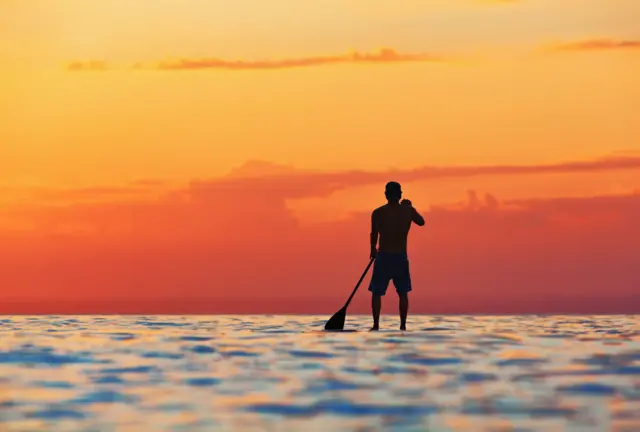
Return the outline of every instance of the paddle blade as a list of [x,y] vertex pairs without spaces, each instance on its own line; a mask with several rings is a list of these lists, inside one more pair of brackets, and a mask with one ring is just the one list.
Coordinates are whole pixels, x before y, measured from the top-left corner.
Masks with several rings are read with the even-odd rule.
[[325,330],[343,330],[345,322],[346,316],[346,308],[343,308],[340,310],[329,319],[325,325]]

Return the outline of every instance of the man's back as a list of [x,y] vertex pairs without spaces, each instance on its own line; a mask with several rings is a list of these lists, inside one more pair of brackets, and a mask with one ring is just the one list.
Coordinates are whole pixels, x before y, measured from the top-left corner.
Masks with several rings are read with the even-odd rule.
[[396,252],[405,253],[407,250],[407,238],[413,218],[413,207],[400,204],[386,204],[374,210],[372,214],[372,221],[380,236],[379,241],[379,251],[384,252]]

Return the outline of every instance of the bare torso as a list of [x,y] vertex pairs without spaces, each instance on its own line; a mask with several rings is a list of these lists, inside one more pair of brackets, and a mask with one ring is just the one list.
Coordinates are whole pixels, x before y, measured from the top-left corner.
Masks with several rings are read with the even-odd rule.
[[372,216],[372,222],[379,235],[379,245],[378,250],[381,252],[402,253],[406,253],[408,235],[411,225],[414,210],[409,206],[397,204],[386,204],[374,210]]

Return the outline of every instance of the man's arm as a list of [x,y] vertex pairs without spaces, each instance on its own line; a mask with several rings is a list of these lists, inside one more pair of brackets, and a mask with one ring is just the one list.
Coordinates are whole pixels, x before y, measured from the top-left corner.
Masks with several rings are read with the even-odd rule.
[[419,226],[423,226],[425,225],[425,221],[422,215],[413,207],[411,208],[412,212],[412,220],[415,224]]
[[401,203],[402,205],[409,206],[411,211],[411,216],[412,222],[416,223],[418,226],[422,226],[426,224],[424,219],[413,206],[411,201],[407,199],[403,199]]
[[371,216],[371,221],[370,244],[370,257],[373,258],[376,256],[377,249],[377,245],[379,233],[377,223],[376,212],[374,211]]

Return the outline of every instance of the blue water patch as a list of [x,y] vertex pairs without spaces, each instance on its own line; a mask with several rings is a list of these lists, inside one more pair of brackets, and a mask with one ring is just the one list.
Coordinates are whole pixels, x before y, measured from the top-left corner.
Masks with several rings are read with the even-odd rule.
[[109,360],[97,360],[91,357],[87,357],[78,355],[66,354],[54,354],[50,349],[46,348],[37,350],[28,350],[6,351],[0,352],[0,364],[32,364],[42,366],[57,366],[71,364],[109,363]]
[[208,341],[213,339],[212,337],[200,336],[182,336],[177,339],[184,341]]
[[137,321],[133,324],[140,325],[151,327],[183,327],[188,326],[191,324],[187,323],[165,322],[147,321],[146,321]]
[[33,386],[38,387],[57,389],[71,389],[75,387],[74,384],[64,381],[34,381],[32,384]]
[[249,351],[238,350],[234,350],[232,351],[227,351],[223,353],[225,356],[232,357],[257,357],[260,355],[257,353]]
[[324,379],[320,380],[313,381],[306,387],[306,391],[316,393],[320,393],[330,391],[357,390],[365,387],[354,383],[336,379]]
[[197,346],[188,347],[187,350],[198,354],[208,354],[215,353],[216,351],[213,347],[205,345],[195,345]]
[[489,373],[482,373],[472,372],[470,373],[464,373],[458,376],[458,379],[463,382],[483,382],[494,381],[498,380],[497,375]]
[[632,364],[636,361],[640,361],[640,352],[622,352],[624,353],[612,354],[597,354],[587,358],[578,359],[574,360],[575,363],[602,366],[623,366]]
[[536,335],[536,337],[550,339],[569,339],[573,338],[577,335],[573,333],[562,333],[550,332],[552,333]]
[[330,353],[314,351],[290,350],[292,351],[288,351],[289,354],[294,357],[303,358],[330,358],[335,357],[335,355]]
[[535,365],[548,362],[546,359],[528,358],[516,358],[512,359],[508,359],[502,360],[495,362],[496,366],[502,367],[511,366],[528,366]]
[[325,369],[325,365],[321,364],[322,363],[308,362],[304,362],[302,363],[298,363],[294,368],[294,369],[301,370],[321,370]]
[[162,404],[155,405],[150,407],[150,410],[154,411],[171,412],[182,412],[190,410],[190,405],[185,403],[166,403]]
[[577,384],[557,387],[556,390],[560,392],[573,393],[588,396],[610,396],[615,395],[619,393],[618,389],[612,386],[604,384],[596,383],[579,383]]
[[288,417],[309,416],[317,415],[317,411],[314,406],[295,405],[266,403],[264,404],[259,404],[249,405],[242,409],[245,411],[254,412],[259,414],[276,415]]
[[32,412],[26,414],[26,418],[51,421],[60,420],[81,420],[86,418],[88,415],[82,412],[70,409],[49,407],[45,409]]
[[384,405],[355,403],[347,400],[337,399],[339,400],[332,400],[322,401],[315,404],[307,405],[275,404],[258,404],[250,405],[244,410],[260,413],[290,417],[303,416],[313,416],[323,414],[352,417],[371,416],[420,416],[429,415],[439,411],[435,406],[423,405]]
[[139,401],[139,397],[125,394],[110,390],[101,390],[98,391],[86,393],[79,397],[69,401],[69,403],[81,405],[100,404],[116,403],[131,404]]
[[424,373],[424,371],[418,368],[408,367],[395,366],[391,365],[383,365],[376,368],[374,372],[380,374],[389,374],[393,375],[400,374],[409,374],[413,375],[417,374]]
[[[4,401],[0,401],[0,409],[6,409],[15,408],[19,406],[20,405],[18,402],[10,400],[2,400]],[[0,423],[1,421],[1,416],[0,418]]]
[[621,366],[623,367],[614,368],[610,370],[610,373],[614,375],[640,375],[640,366]]
[[208,377],[204,377],[200,378],[190,378],[185,380],[185,383],[190,386],[201,387],[205,387],[214,386],[220,384],[221,380],[216,378]]
[[156,359],[179,359],[184,358],[184,355],[180,353],[176,353],[159,351],[150,351],[146,352],[140,353],[141,358]]
[[453,365],[463,363],[462,359],[455,357],[424,357],[416,355],[410,354],[401,354],[403,355],[392,356],[387,359],[390,361],[395,361],[404,363],[421,365],[428,366]]
[[411,343],[415,343],[415,341],[410,339],[405,339],[399,338],[389,337],[387,338],[381,339],[380,341],[385,343],[400,344]]
[[115,375],[108,375],[104,376],[100,376],[96,377],[91,381],[97,384],[122,384],[126,382],[126,381],[119,377]]
[[102,369],[100,372],[104,374],[142,374],[146,373],[157,372],[161,370],[156,366],[133,366],[135,367],[112,368]]
[[468,415],[511,416],[544,417],[568,417],[577,414],[577,410],[571,408],[567,408],[556,406],[542,406],[530,405],[525,402],[512,399],[508,400],[499,399],[495,400],[487,399],[480,399],[478,400],[466,400],[463,404],[461,412]]
[[111,340],[118,341],[132,340],[137,338],[137,335],[136,335],[132,333],[111,333]]
[[362,403],[355,403],[351,401],[342,399],[323,401],[313,405],[319,412],[341,416],[357,417],[362,416],[421,416],[433,414],[438,412],[438,407],[427,405],[412,405],[408,404],[396,405],[389,405]]

